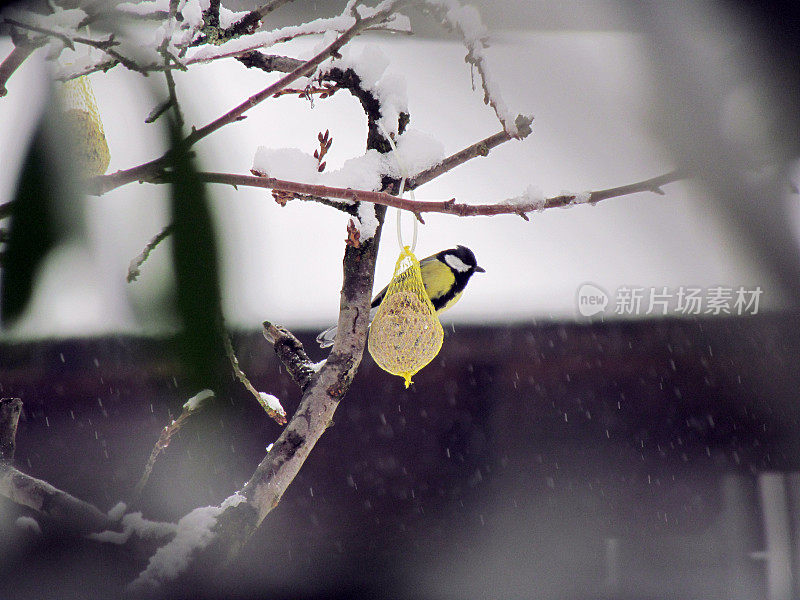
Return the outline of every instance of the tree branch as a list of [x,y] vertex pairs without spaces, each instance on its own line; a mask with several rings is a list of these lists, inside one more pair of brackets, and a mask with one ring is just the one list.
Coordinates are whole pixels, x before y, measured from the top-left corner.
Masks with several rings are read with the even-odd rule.
[[293,334],[283,327],[276,326],[265,320],[263,324],[263,333],[268,342],[272,344],[277,355],[294,381],[303,391],[307,389],[317,371],[306,353],[302,344]]
[[260,25],[263,18],[268,14],[292,0],[271,0],[258,8],[248,13],[241,19],[220,33],[220,39],[231,39],[255,32]]
[[[318,440],[330,424],[336,407],[349,388],[362,358],[366,342],[377,252],[386,209],[379,205],[374,208],[378,226],[374,237],[363,240],[359,246],[346,246],[343,264],[343,284],[341,292],[338,331],[331,353],[320,371],[316,373],[298,340],[284,329],[265,323],[265,334],[295,380],[303,390],[303,397],[293,417],[241,491],[247,501],[227,508],[219,515],[214,531],[217,536],[196,561],[193,572],[198,574],[206,566],[215,571],[228,566],[266,516],[278,503]],[[385,152],[389,149],[388,140],[368,137],[367,148]],[[378,115],[367,109],[363,100],[369,128],[373,128]],[[389,180],[385,184],[394,192],[400,182]],[[398,126],[401,134],[407,121],[407,115]],[[356,96],[364,90],[353,89]],[[354,79],[352,86],[361,83]]]
[[[300,77],[310,74],[323,62],[332,56],[364,28],[384,18],[392,12],[393,4],[369,18],[357,19],[355,24],[322,51],[311,59],[303,63],[278,81],[257,93],[236,107],[200,129],[193,129],[192,133],[183,140],[184,150],[224,126],[239,120],[245,112],[289,85]],[[103,175],[90,179],[87,183],[87,192],[96,195],[100,195],[133,181],[148,181],[158,176],[166,165],[173,151],[169,151],[161,157],[135,167],[108,175]]]
[[[271,407],[264,399],[259,391],[257,391],[240,367],[238,359],[234,352],[230,336],[226,333],[224,337],[225,351],[235,375],[237,378],[254,397],[270,418],[280,425],[286,425],[286,416],[285,412],[280,412]],[[282,406],[279,411],[283,411]]]
[[[218,518],[215,528],[216,537],[198,559],[193,571],[209,566],[215,571],[228,566],[266,516],[278,503],[316,443],[331,423],[332,417],[340,401],[349,388],[362,358],[366,343],[375,264],[380,235],[385,209],[377,209],[379,227],[375,237],[362,243],[359,248],[347,246],[343,263],[344,277],[340,304],[339,331],[328,359],[319,372],[311,375],[299,406],[291,420],[240,492],[248,501],[227,508]],[[276,346],[289,342],[287,337],[276,328]],[[276,349],[281,356],[281,347]]]
[[421,172],[406,182],[406,189],[414,189],[430,181],[470,160],[479,156],[483,157],[488,156],[490,150],[505,142],[515,138],[511,136],[505,131],[501,131],[478,142],[446,158],[439,163]]
[[3,61],[0,65],[0,97],[6,96],[7,92],[6,83],[11,76],[41,43],[26,42],[22,42],[15,45],[12,51]]
[[17,470],[6,461],[0,461],[0,494],[19,504],[30,508],[41,514],[51,518],[67,530],[74,533],[83,534],[101,531],[112,528],[114,524],[109,517],[94,506],[56,488],[44,481],[25,474]]
[[143,251],[130,262],[126,279],[128,283],[135,281],[140,275],[140,268],[147,259],[156,246],[162,242],[167,237],[172,234],[174,227],[172,223],[165,227],[145,245]]
[[2,398],[0,401],[0,460],[13,460],[15,449],[15,440],[19,417],[21,412],[22,404],[20,398]]
[[[420,218],[423,213],[437,213],[450,214],[461,217],[513,214],[521,216],[531,212],[583,203],[594,204],[605,199],[647,191],[662,194],[661,186],[686,178],[688,174],[680,169],[660,176],[628,185],[592,192],[588,194],[565,194],[538,201],[521,202],[516,199],[510,199],[491,204],[475,204],[457,203],[455,199],[444,201],[417,201],[380,192],[302,183],[267,177],[205,172],[197,173],[202,182],[273,189],[305,195],[304,200],[314,200],[318,197],[325,198],[338,198],[353,201],[364,201],[408,211]],[[167,173],[154,180],[155,183],[170,181],[171,176]],[[419,175],[411,181],[420,179]]]
[[141,493],[148,481],[154,467],[156,461],[161,452],[168,447],[173,436],[184,426],[188,419],[198,412],[204,405],[206,401],[214,397],[212,390],[204,390],[191,398],[183,404],[181,413],[177,419],[171,420],[170,424],[164,427],[156,443],[153,448],[140,478],[133,491],[130,501],[130,505],[132,506],[138,503]]

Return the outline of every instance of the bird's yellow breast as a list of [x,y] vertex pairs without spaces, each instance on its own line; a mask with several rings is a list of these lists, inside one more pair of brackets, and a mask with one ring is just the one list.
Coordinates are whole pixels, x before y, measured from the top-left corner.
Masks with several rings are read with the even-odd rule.
[[458,292],[451,298],[449,298],[443,306],[439,306],[437,301],[451,292],[456,280],[451,268],[436,259],[429,262],[421,263],[421,270],[423,282],[427,293],[431,301],[437,309],[437,313],[448,309],[460,299],[462,292]]

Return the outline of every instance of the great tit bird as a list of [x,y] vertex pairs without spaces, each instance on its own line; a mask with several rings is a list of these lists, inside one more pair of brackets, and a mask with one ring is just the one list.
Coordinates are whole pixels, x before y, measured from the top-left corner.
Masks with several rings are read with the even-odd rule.
[[[467,284],[474,273],[482,273],[486,270],[477,265],[474,253],[468,248],[461,244],[454,248],[441,251],[420,261],[421,274],[424,286],[432,305],[438,314],[450,308],[460,299]],[[334,326],[318,334],[317,341],[322,348],[332,346],[338,328]],[[371,305],[370,320],[372,320],[388,289],[388,284],[373,300]]]

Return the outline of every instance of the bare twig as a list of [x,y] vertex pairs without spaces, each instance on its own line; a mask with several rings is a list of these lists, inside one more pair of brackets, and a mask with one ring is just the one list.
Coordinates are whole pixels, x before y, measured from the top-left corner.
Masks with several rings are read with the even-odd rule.
[[128,271],[127,280],[129,283],[135,281],[140,275],[140,268],[147,259],[156,246],[160,243],[173,232],[173,225],[171,224],[165,227],[145,245],[144,249],[138,256],[131,260]]
[[27,42],[16,44],[12,51],[3,61],[0,65],[0,97],[6,96],[7,92],[6,83],[11,76],[41,43]]
[[[177,97],[176,92],[174,78],[172,73],[172,69],[165,68],[164,73],[166,80],[169,96],[169,105],[171,105],[174,111],[176,124],[180,128],[182,128],[184,123],[183,117]],[[165,66],[170,65],[171,57],[164,48]]]
[[20,398],[2,398],[0,401],[0,460],[13,460],[15,449],[15,440],[19,417],[21,412],[22,404]]
[[459,33],[467,50],[465,61],[478,71],[484,95],[484,103],[491,107],[506,131],[514,138],[524,137],[523,133],[529,126],[532,118],[522,115],[513,116],[508,110],[500,97],[495,81],[488,73],[484,49],[487,45],[486,34],[477,11],[471,7],[461,7],[458,2],[444,2],[429,0],[421,0],[436,15],[444,26]]
[[478,142],[446,158],[439,163],[421,172],[406,182],[406,189],[414,189],[459,166],[470,160],[479,156],[483,157],[488,156],[490,150],[507,141],[514,139],[505,131],[501,131]]
[[171,421],[169,425],[165,426],[151,452],[142,474],[133,491],[129,502],[131,506],[135,506],[138,502],[142,492],[149,479],[156,461],[161,452],[168,447],[172,437],[180,430],[194,412],[184,408],[178,418]]
[[203,390],[183,404],[181,413],[178,418],[171,421],[169,425],[165,426],[151,452],[140,479],[135,487],[130,500],[130,504],[135,505],[138,501],[145,486],[151,474],[156,461],[161,452],[167,448],[170,443],[172,437],[183,427],[191,416],[197,413],[207,400],[214,397],[212,390]]
[[226,334],[224,339],[226,354],[237,378],[254,397],[259,404],[265,411],[267,415],[280,425],[286,425],[286,414],[277,411],[267,403],[260,393],[254,387],[240,367],[238,359],[235,354],[231,341],[230,336]]
[[72,50],[75,49],[73,38],[63,33],[52,30],[31,24],[24,23],[11,18],[4,18],[2,21],[16,28],[34,32],[60,39],[66,46]]
[[314,157],[317,161],[318,165],[317,170],[320,172],[324,171],[327,162],[323,160],[331,146],[333,139],[329,134],[329,130],[326,129],[324,136],[321,131],[318,135],[319,148],[314,150]]
[[85,45],[99,49],[106,53],[114,62],[110,65],[104,64],[80,74],[86,74],[98,70],[103,70],[118,63],[131,70],[147,76],[149,72],[154,69],[138,65],[135,61],[121,54],[112,47],[119,44],[114,39],[113,33],[108,39],[102,40],[98,40],[77,36],[69,36],[63,33],[46,28],[30,24],[23,23],[15,20],[6,18],[5,22],[15,27],[28,30],[59,39],[70,49],[74,51],[76,43]]

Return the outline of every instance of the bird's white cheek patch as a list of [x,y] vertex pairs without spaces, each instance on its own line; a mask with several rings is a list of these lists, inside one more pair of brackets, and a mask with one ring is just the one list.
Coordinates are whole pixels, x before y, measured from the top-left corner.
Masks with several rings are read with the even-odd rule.
[[446,254],[444,257],[445,262],[453,269],[459,272],[465,272],[471,268],[460,259],[454,255],[450,254]]

